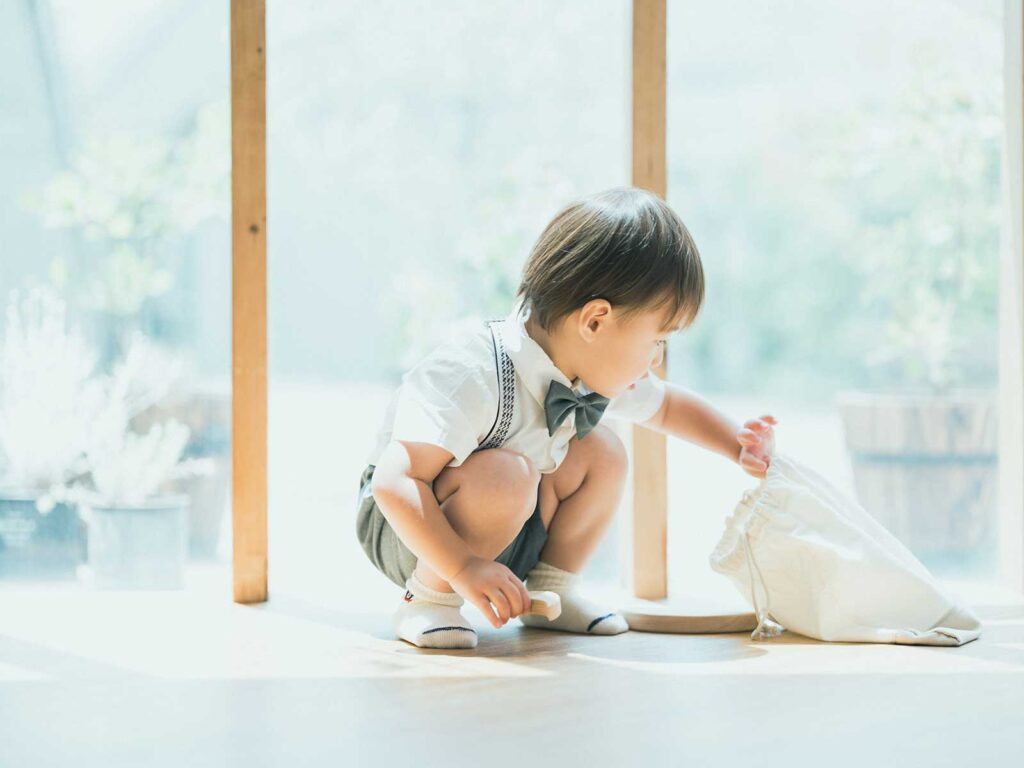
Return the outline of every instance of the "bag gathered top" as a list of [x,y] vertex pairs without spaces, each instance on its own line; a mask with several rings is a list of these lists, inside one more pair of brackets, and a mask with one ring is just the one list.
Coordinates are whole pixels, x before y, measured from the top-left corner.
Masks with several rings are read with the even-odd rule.
[[775,454],[759,486],[746,491],[725,523],[724,533],[709,558],[711,568],[729,579],[753,608],[759,623],[750,637],[765,641],[787,629],[818,640],[926,645],[958,646],[980,637],[981,623],[968,607],[950,596],[919,560],[894,535],[852,499],[838,490],[818,473],[789,456]]

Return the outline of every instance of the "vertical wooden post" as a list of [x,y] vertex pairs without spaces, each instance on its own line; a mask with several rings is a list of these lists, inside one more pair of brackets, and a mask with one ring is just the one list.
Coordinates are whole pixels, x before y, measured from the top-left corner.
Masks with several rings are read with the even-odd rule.
[[261,602],[267,600],[267,363],[266,340],[266,100],[265,0],[231,0],[230,13],[231,56],[232,211],[232,357],[233,587],[234,601],[241,603]]
[[[664,199],[667,192],[666,134],[666,0],[632,0],[632,185],[652,191]],[[633,594],[639,598],[658,599],[667,597],[667,472],[665,435],[639,426],[633,426]],[[667,371],[667,353],[656,373],[664,379]]]

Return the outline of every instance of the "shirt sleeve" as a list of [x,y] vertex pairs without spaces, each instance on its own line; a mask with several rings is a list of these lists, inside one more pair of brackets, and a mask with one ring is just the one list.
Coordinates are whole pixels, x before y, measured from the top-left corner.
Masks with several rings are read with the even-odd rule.
[[455,349],[440,347],[404,374],[397,395],[391,439],[434,444],[451,452],[454,457],[447,466],[459,466],[477,447],[493,423],[497,408],[496,379],[493,389],[488,378],[496,376],[457,354]]
[[666,394],[666,386],[664,380],[653,373],[648,373],[645,377],[639,380],[634,389],[626,391],[611,399],[604,412],[604,416],[637,423],[645,422],[657,413],[664,401]]

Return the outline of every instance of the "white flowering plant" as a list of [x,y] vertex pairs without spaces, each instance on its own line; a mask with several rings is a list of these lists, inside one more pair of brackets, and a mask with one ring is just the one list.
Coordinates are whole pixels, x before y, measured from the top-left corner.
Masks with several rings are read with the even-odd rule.
[[180,477],[213,471],[208,460],[181,460],[191,433],[186,426],[173,420],[153,425],[144,435],[131,429],[131,419],[163,398],[181,376],[182,360],[155,345],[143,333],[135,332],[128,341],[125,355],[108,376],[96,371],[97,356],[76,328],[69,328],[64,302],[50,289],[36,288],[25,297],[12,293],[2,347],[3,367],[0,371],[0,450],[3,460],[0,484],[36,495],[37,510],[47,514],[58,503],[76,504],[83,512],[96,505],[137,506],[157,494],[165,483]]
[[41,501],[50,507],[59,502],[74,503],[86,517],[94,506],[115,506],[124,507],[141,506],[157,495],[161,487],[168,481],[196,474],[210,474],[213,468],[210,459],[182,459],[190,434],[189,428],[174,419],[153,425],[144,435],[127,429],[111,430],[108,434],[90,442],[86,455],[89,473],[78,480],[55,489]]
[[39,288],[26,292],[11,292],[6,312],[6,325],[0,353],[0,482],[5,490],[37,495],[53,487],[59,487],[85,471],[85,447],[91,423],[102,407],[102,386],[95,372],[97,357],[77,329],[68,328],[64,303],[49,290]]

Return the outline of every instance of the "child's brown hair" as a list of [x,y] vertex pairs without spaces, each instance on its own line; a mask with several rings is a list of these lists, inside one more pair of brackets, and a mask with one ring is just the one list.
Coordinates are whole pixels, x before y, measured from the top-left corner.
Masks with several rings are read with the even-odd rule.
[[635,187],[617,187],[576,200],[561,210],[545,228],[530,252],[516,297],[523,297],[538,325],[550,333],[558,322],[593,298],[604,298],[627,319],[641,311],[659,309],[670,303],[669,324],[682,313],[686,327],[696,319],[704,299],[704,277],[699,252],[687,228],[677,214],[655,194]]

